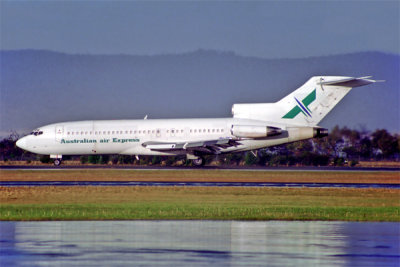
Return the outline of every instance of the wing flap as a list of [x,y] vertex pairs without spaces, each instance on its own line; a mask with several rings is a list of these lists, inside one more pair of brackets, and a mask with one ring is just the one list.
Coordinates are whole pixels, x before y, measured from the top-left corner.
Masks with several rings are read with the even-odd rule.
[[233,146],[241,145],[237,141],[230,139],[217,139],[215,140],[211,140],[188,142],[146,142],[142,144],[142,146],[151,150],[158,151],[169,151],[184,150],[190,152],[194,152],[194,151],[202,153],[211,154],[219,154],[221,149],[224,149]]
[[145,146],[147,148],[153,150],[167,150],[176,149],[176,144],[172,143],[168,144],[167,143],[165,144],[149,144]]

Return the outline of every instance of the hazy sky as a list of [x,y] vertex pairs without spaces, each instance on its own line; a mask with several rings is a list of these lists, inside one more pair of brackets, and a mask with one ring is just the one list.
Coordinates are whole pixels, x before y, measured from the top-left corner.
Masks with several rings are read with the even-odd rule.
[[224,2],[204,1],[195,2],[179,1],[62,1],[1,1],[1,49],[44,49],[72,53],[149,55],[167,53],[179,53],[203,49],[212,49],[235,52],[240,55],[270,58],[301,57],[327,55],[361,51],[379,51],[400,54],[400,44],[400,1],[245,1]]

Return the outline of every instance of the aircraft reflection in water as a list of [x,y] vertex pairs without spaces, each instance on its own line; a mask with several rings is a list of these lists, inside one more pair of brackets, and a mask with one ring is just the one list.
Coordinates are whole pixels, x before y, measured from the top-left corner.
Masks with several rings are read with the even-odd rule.
[[0,222],[0,235],[2,239],[0,246],[0,266],[83,266],[97,266],[101,265],[110,266],[160,266],[276,266],[398,266],[400,255],[400,228],[398,222],[330,222],[316,221],[310,222],[296,221],[140,221],[58,221],[36,222]]
[[367,77],[356,78],[350,77],[328,76],[320,76],[311,78],[302,86],[276,103],[234,104],[232,108],[233,118],[197,119],[167,119],[119,120],[85,121],[57,123],[40,127],[17,141],[17,146],[30,152],[47,155],[54,159],[55,165],[59,165],[63,155],[107,154],[138,155],[150,155],[171,156],[184,155],[196,165],[204,165],[203,155],[239,152],[258,149],[316,137],[322,137],[328,134],[327,129],[322,128],[317,125],[352,88],[378,82]]

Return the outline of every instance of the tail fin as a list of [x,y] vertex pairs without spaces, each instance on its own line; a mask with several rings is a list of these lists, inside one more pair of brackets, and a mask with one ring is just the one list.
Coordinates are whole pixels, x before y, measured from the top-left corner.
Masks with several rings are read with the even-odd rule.
[[286,124],[306,126],[316,126],[336,105],[352,88],[378,82],[367,77],[355,78],[351,77],[329,76],[318,76],[311,78],[302,86],[276,103],[254,104],[235,104],[233,107],[233,114],[235,118],[245,118],[276,122]]

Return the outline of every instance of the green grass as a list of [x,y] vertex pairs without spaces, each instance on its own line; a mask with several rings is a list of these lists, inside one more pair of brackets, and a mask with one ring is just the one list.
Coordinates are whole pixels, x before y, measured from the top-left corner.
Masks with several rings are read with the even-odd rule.
[[64,204],[58,205],[54,204],[34,205],[29,204],[23,205],[0,205],[0,220],[22,221],[39,220],[162,220],[166,219],[177,220],[193,220],[197,219],[216,220],[329,220],[352,221],[400,221],[399,207],[298,207],[294,206],[290,207],[264,207],[260,205],[251,206],[196,204],[145,203],[126,203],[122,204]]
[[256,188],[234,187],[92,187],[0,187],[0,220],[26,221],[31,220],[159,220],[164,219],[187,220],[201,219],[214,220],[330,220],[353,221],[400,221],[400,190],[394,189],[308,188]]

